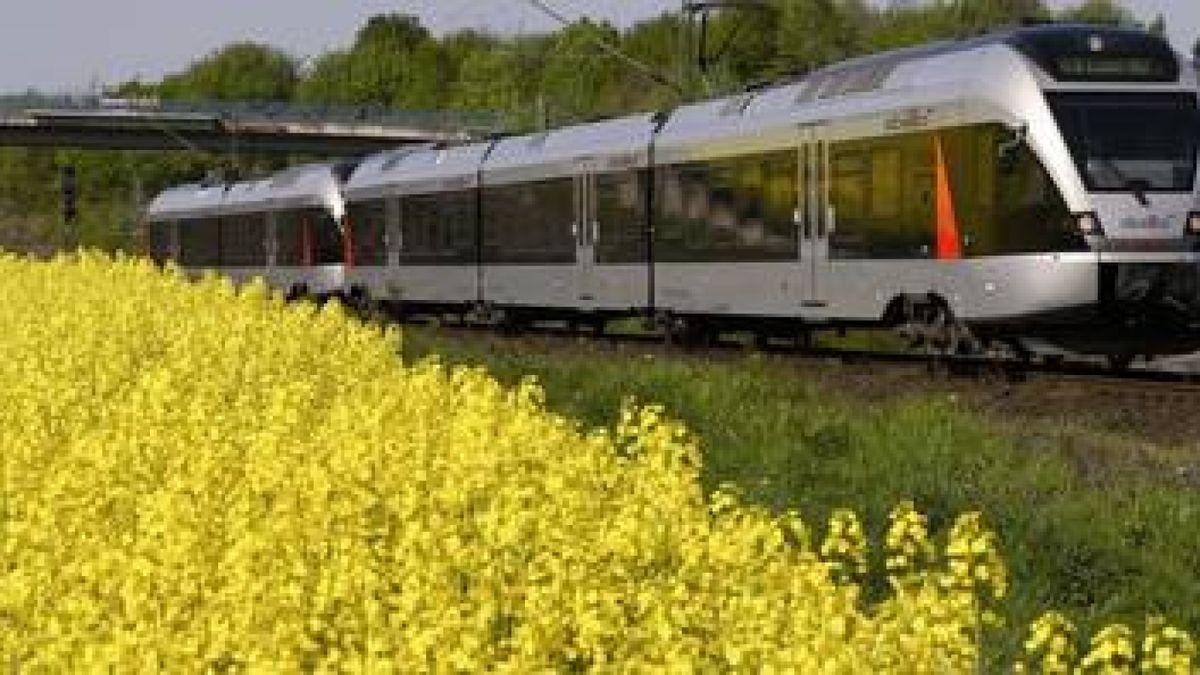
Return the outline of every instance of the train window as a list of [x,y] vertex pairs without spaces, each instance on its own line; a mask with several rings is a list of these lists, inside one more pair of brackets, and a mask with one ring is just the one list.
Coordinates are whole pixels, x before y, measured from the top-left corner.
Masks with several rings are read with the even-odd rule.
[[401,263],[420,264],[466,264],[475,262],[475,235],[477,216],[476,196],[473,190],[408,196],[401,199],[402,246],[400,256]]
[[303,266],[308,259],[305,249],[305,237],[303,223],[304,219],[299,211],[286,211],[277,214],[275,231],[276,245],[276,265],[282,267],[296,267]]
[[193,219],[181,221],[179,228],[179,237],[181,252],[181,262],[184,267],[200,268],[209,267],[217,267],[220,263],[220,232],[219,221],[216,217],[205,219]]
[[478,199],[475,190],[458,191],[441,193],[439,200],[439,212],[441,217],[440,246],[452,262],[471,264],[476,262],[478,215]]
[[225,217],[220,220],[220,257],[222,267],[261,267],[266,265],[267,260],[266,237],[266,215],[260,214],[245,214]]
[[774,153],[662,167],[657,172],[657,219],[655,247],[656,259],[666,262],[744,261],[794,260],[798,254],[794,214],[797,204],[797,159],[795,151],[791,149]]
[[[934,256],[936,183],[935,162],[940,145],[957,227],[966,256],[997,255],[1076,250],[1086,245],[1073,231],[1069,214],[1061,194],[1032,151],[1026,145],[1018,149],[1004,168],[1000,166],[1000,147],[1006,137],[1002,125],[979,125],[837,144],[833,151],[832,201],[839,221],[831,239],[831,256],[843,259],[866,258],[902,259]],[[870,157],[870,172],[860,171],[857,157]]]
[[631,263],[646,261],[646,209],[645,172],[632,172],[598,175],[595,179],[596,216],[599,223],[599,233],[596,244],[596,260],[601,263]]
[[387,264],[386,221],[386,209],[384,200],[374,200],[365,202],[351,204],[348,209],[348,229],[352,233],[354,264],[358,266],[382,266]]
[[576,261],[576,249],[573,225],[576,219],[575,206],[575,186],[573,178],[560,178],[534,183],[524,183],[484,188],[483,195],[484,262],[495,264],[570,264]]
[[307,213],[312,228],[313,260],[314,265],[332,265],[344,262],[345,252],[341,226],[328,212],[322,209],[310,209]]
[[830,255],[839,259],[872,258],[905,259],[929,256],[932,239],[931,227],[933,208],[932,137],[923,133],[892,137],[851,141],[834,144],[831,156],[831,200],[836,216],[836,226],[830,237]]
[[1101,192],[1191,192],[1195,178],[1197,145],[1195,131],[1198,102],[1194,93],[1052,93],[1047,97],[1072,155],[1089,189]]
[[170,260],[174,254],[173,247],[173,231],[176,226],[176,222],[150,222],[145,225],[146,245],[146,254],[157,263],[162,264]]
[[311,208],[285,211],[277,214],[276,227],[277,249],[276,265],[283,267],[299,267],[307,264],[322,265],[341,264],[344,256],[343,240],[340,225],[325,209]]
[[871,153],[870,196],[870,218],[895,218],[900,215],[902,208],[902,191],[903,178],[901,172],[901,153],[898,148],[877,148]]
[[[991,210],[991,218],[984,222],[993,229],[994,244],[991,251],[984,249],[978,253],[1007,254],[1087,250],[1088,246],[1080,235],[1062,195],[1034,153],[1027,145],[1022,145],[1015,154],[1011,168],[1005,171],[993,171],[990,176],[995,182],[995,204]],[[997,147],[1002,137],[999,127],[992,130],[995,140],[993,147]]]

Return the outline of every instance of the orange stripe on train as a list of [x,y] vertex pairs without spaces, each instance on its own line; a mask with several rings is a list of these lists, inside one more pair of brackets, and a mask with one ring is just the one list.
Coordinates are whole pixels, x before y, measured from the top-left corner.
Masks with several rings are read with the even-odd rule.
[[935,224],[936,258],[944,260],[956,260],[962,258],[959,227],[949,173],[946,163],[940,136],[935,135],[934,139],[936,183]]

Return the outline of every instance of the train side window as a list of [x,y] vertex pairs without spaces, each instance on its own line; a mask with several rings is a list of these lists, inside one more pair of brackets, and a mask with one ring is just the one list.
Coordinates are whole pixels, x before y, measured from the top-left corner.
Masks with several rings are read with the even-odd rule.
[[596,214],[599,225],[599,233],[596,250],[597,261],[601,263],[632,263],[646,260],[646,241],[645,237],[646,215],[645,204],[646,198],[643,172],[630,172],[598,175],[595,182]]
[[322,209],[309,209],[306,213],[312,228],[313,262],[317,265],[331,265],[343,263],[345,255],[344,242],[340,225],[328,212]]
[[173,254],[172,247],[172,230],[178,225],[173,220],[164,222],[151,222],[146,224],[147,249],[146,253],[156,263],[163,264],[170,260]]
[[303,225],[303,217],[300,211],[293,210],[276,213],[275,237],[276,249],[276,265],[280,267],[298,267],[303,265],[305,261]]
[[489,263],[508,264],[568,264],[576,261],[575,238],[572,227],[575,220],[575,187],[573,178],[557,178],[544,181],[489,187],[484,190],[484,260]]
[[902,206],[901,151],[893,146],[873,149],[870,155],[870,217],[876,219],[893,219],[900,217]]
[[794,214],[797,202],[797,160],[794,150],[665,167],[659,170],[656,203],[656,259],[669,262],[768,261],[795,259],[797,252]]
[[430,235],[438,216],[437,195],[413,195],[402,198],[401,203],[402,240],[403,244],[400,258],[402,262],[420,262],[426,260],[431,246]]
[[179,234],[182,266],[195,268],[216,267],[220,265],[220,227],[218,218],[181,220]]
[[1057,187],[1027,144],[1009,151],[1005,168],[1000,166],[1000,145],[1006,136],[1001,125],[987,124],[840,143],[833,146],[831,199],[838,214],[838,225],[830,241],[832,258],[902,259],[932,256],[936,219],[937,177],[935,163],[940,146],[957,227],[967,256],[998,255],[1081,249],[1085,245],[1072,229],[1069,212]]
[[477,199],[474,191],[458,191],[441,194],[439,201],[440,212],[442,252],[443,259],[450,263],[474,263],[477,214]]
[[381,266],[387,263],[386,222],[386,210],[384,200],[378,199],[350,205],[348,211],[348,229],[352,234],[354,261],[356,266]]
[[932,136],[925,134],[909,134],[892,137],[841,142],[835,145],[832,152],[831,200],[838,216],[837,227],[830,238],[830,255],[838,259],[904,259],[924,257],[929,254],[932,236],[933,191]]
[[266,240],[266,217],[264,213],[235,215],[222,218],[219,223],[220,230],[221,264],[226,267],[264,267],[267,261]]
[[1028,145],[1022,145],[1015,155],[1012,171],[996,173],[996,203],[990,225],[995,231],[996,248],[994,252],[1012,254],[1087,250],[1087,243],[1079,234],[1063,197],[1046,170]]

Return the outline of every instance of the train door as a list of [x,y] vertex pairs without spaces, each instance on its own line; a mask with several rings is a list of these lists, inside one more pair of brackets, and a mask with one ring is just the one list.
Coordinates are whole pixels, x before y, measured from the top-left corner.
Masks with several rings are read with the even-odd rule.
[[598,233],[598,215],[595,201],[596,175],[587,165],[581,165],[575,180],[575,209],[576,215],[573,227],[576,243],[576,282],[577,306],[583,310],[593,309],[595,305],[595,250]]
[[830,159],[829,145],[820,127],[805,127],[800,130],[799,155],[800,204],[797,211],[800,233],[800,249],[803,296],[803,307],[822,308],[827,306],[827,290],[830,248],[829,239],[833,229],[833,212],[830,202],[830,183],[829,179]]

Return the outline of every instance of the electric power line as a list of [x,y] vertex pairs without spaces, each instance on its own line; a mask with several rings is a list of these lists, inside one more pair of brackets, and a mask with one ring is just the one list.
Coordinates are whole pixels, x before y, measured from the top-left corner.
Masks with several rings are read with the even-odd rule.
[[[598,37],[593,36],[589,39],[597,47],[631,67],[654,82],[670,89],[682,97],[687,95],[684,88],[678,83],[666,78],[649,66],[623,52],[617,47]],[[566,27],[574,24],[569,18],[555,10],[542,0],[524,0],[530,5]]]

